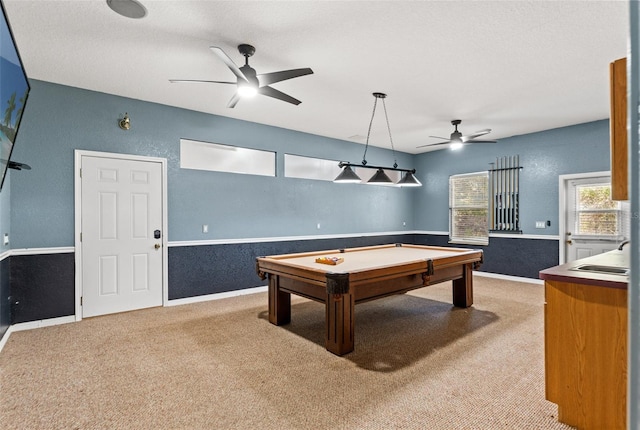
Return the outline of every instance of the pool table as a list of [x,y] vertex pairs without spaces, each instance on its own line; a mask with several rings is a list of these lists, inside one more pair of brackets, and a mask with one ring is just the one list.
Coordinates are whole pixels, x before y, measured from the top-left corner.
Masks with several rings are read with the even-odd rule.
[[268,302],[269,320],[272,324],[281,325],[289,323],[291,318],[291,293],[323,303],[326,308],[326,349],[337,355],[345,355],[354,350],[354,308],[356,304],[451,280],[453,285],[453,304],[457,307],[470,307],[473,303],[472,270],[477,269],[483,261],[482,250],[400,244],[385,245],[259,257],[256,262],[256,270],[261,279],[268,279]]

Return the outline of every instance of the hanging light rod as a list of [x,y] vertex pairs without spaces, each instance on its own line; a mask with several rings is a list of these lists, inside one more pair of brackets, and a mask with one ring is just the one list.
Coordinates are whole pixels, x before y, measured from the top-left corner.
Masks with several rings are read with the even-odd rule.
[[378,169],[394,171],[407,172],[414,174],[416,173],[416,169],[406,169],[398,168],[396,163],[393,167],[374,166],[365,164],[356,164],[342,161],[338,163],[340,168],[349,166],[350,167],[365,168],[374,169]]
[[[374,92],[373,95],[375,97],[372,115],[367,135],[365,148],[362,161],[360,165],[347,162],[339,162],[339,167],[344,169],[333,181],[337,183],[358,183],[363,181],[355,172],[352,167],[376,169],[378,171],[366,182],[370,184],[409,186],[415,187],[423,185],[414,177],[415,169],[402,169],[398,168],[391,132],[384,99],[386,98],[386,94],[379,92]],[[394,162],[393,167],[389,167],[373,166],[367,165],[366,157],[372,125],[375,114],[378,99],[382,100],[383,107],[392,151],[394,156]],[[394,183],[385,172],[386,170],[406,172],[398,182]]]

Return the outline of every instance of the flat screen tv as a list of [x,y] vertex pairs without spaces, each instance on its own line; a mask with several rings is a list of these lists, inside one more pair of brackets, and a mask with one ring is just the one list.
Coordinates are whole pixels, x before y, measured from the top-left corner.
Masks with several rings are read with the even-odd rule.
[[1,176],[0,183],[0,189],[2,188],[18,131],[24,109],[30,89],[29,83],[10,27],[4,6],[0,0],[0,10],[2,15],[0,19],[0,172]]

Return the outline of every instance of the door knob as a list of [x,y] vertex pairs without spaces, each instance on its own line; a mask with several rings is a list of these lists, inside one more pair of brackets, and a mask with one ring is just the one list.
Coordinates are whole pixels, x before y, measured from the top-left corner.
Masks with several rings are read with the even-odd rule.
[[161,244],[156,243],[154,246],[156,250],[157,249],[161,248]]
[[571,243],[572,245],[572,240],[567,240],[566,243],[570,245]]

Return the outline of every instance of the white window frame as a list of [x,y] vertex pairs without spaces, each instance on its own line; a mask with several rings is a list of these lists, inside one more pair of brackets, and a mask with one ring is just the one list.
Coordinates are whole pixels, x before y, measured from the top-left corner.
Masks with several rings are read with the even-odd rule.
[[[449,178],[449,243],[458,244],[481,245],[488,245],[489,241],[489,175],[487,171],[480,171],[471,173],[452,175]],[[486,197],[483,206],[454,206],[452,190],[452,182],[459,178],[467,178],[471,176],[476,176],[485,180]],[[486,230],[486,235],[481,237],[453,236],[454,228],[454,211],[460,209],[484,209],[486,212],[485,222]]]

